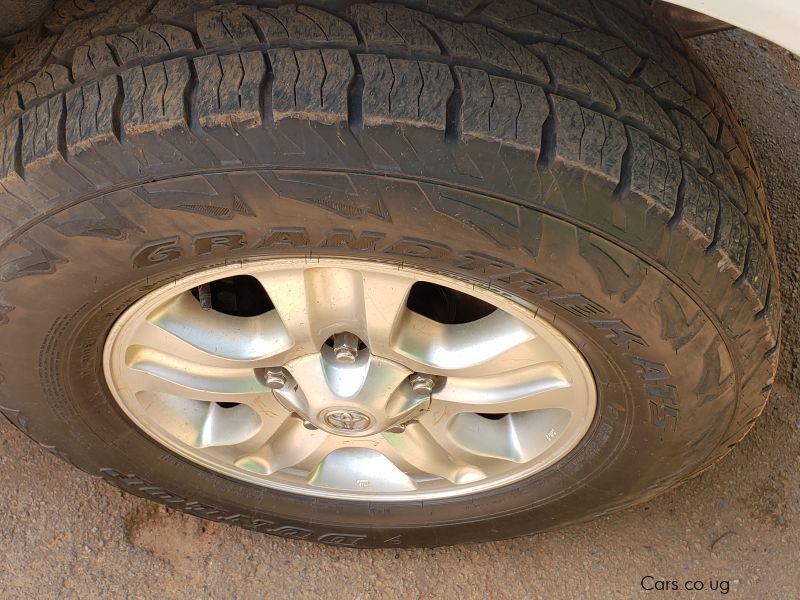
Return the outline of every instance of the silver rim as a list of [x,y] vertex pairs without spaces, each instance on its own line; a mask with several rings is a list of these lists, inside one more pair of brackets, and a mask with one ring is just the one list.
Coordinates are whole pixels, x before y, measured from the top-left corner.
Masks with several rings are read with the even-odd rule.
[[[120,407],[147,435],[191,461],[228,476],[271,488],[307,495],[349,500],[408,501],[449,497],[489,490],[529,477],[562,459],[585,435],[595,414],[596,396],[593,378],[584,358],[565,337],[520,302],[464,282],[421,271],[379,263],[341,259],[255,261],[209,270],[177,281],[152,292],[123,313],[110,331],[104,350],[104,368],[108,385]],[[438,320],[408,307],[420,289],[437,291],[425,307],[453,297],[485,307],[475,319]],[[259,314],[244,316],[218,309],[219,286],[244,281],[243,275],[268,301]]]

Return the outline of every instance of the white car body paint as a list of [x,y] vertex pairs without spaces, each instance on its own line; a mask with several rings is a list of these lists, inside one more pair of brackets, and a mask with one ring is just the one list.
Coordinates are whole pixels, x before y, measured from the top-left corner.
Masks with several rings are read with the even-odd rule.
[[758,35],[783,46],[800,57],[800,0],[668,0],[670,3],[688,8],[715,18]]

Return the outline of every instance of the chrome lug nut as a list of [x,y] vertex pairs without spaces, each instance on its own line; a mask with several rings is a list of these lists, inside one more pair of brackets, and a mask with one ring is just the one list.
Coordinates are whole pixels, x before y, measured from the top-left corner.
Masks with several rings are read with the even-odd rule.
[[265,382],[268,387],[274,390],[280,389],[284,387],[288,379],[287,373],[284,369],[280,368],[278,369],[268,369],[266,372]]
[[387,429],[386,431],[389,433],[393,433],[397,434],[402,433],[404,432],[406,428],[406,424],[399,424],[394,426]]
[[342,363],[350,364],[354,363],[358,355],[359,342],[359,338],[353,334],[348,332],[342,332],[334,335],[333,343],[334,353],[337,360]]
[[308,420],[304,420],[303,423],[303,427],[309,430],[316,430],[319,428]]
[[434,378],[430,375],[417,373],[410,376],[410,382],[414,392],[420,395],[430,395],[434,388]]

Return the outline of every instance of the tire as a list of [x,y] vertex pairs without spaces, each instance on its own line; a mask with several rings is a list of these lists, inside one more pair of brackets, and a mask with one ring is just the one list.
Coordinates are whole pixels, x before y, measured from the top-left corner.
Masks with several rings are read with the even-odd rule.
[[[129,492],[199,516],[283,536],[358,547],[430,546],[500,539],[562,527],[644,501],[708,468],[741,440],[765,406],[776,369],[780,326],[778,275],[763,186],[743,129],[706,69],[678,37],[643,6],[628,0],[505,0],[427,3],[359,4],[344,0],[311,6],[98,0],[92,3],[64,1],[5,58],[0,100],[0,409],[21,431],[75,466]],[[372,502],[314,499],[222,476],[168,450],[137,428],[114,400],[103,372],[103,343],[120,314],[153,290],[206,269],[273,257],[354,258],[431,272],[509,297],[558,329],[582,353],[597,383],[597,410],[585,437],[561,461],[525,479],[481,493],[419,502]]]

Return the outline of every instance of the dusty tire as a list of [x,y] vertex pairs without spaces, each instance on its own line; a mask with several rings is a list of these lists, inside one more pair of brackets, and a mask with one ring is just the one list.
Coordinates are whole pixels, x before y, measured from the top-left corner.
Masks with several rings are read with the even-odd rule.
[[[497,539],[559,527],[641,501],[690,477],[721,457],[745,435],[765,404],[776,367],[780,323],[777,272],[763,189],[743,130],[708,74],[675,35],[635,3],[592,0],[557,3],[506,1],[431,4],[428,14],[408,5],[320,1],[320,8],[283,5],[278,8],[162,2],[64,2],[6,58],[0,101],[0,410],[31,438],[78,467],[132,492],[206,518],[293,537],[354,546],[435,545]],[[375,504],[306,499],[222,477],[172,455],[135,428],[109,395],[100,365],[104,340],[116,317],[148,291],[182,276],[229,262],[276,256],[355,256],[426,269],[499,291],[534,306],[581,349],[598,382],[598,411],[589,433],[565,459],[534,477],[484,494],[423,503]]]

